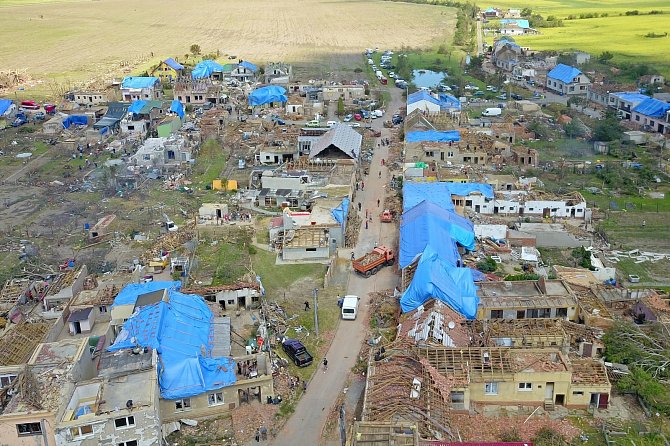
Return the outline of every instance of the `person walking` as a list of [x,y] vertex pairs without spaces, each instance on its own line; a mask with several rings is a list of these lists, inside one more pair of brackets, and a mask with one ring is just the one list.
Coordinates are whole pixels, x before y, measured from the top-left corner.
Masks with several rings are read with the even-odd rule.
[[377,202],[378,209],[380,206],[380,200],[378,197]]
[[381,171],[379,171],[378,174],[378,178],[381,178]]
[[327,371],[328,367],[328,361],[326,357],[325,356],[323,360],[324,374]]
[[367,231],[368,227],[368,220],[366,220],[365,224],[365,228]]
[[351,253],[351,259],[352,261],[355,260],[355,255],[353,250]]
[[358,211],[360,212],[362,209],[362,205],[359,201],[358,203]]
[[304,311],[306,311],[310,309],[310,306],[309,301],[305,301],[304,304],[305,306]]
[[364,190],[365,184],[365,182],[363,181],[361,181],[361,190]]

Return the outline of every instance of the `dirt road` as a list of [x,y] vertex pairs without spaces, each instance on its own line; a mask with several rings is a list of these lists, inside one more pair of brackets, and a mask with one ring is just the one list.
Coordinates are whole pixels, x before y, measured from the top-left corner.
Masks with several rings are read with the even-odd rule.
[[[359,316],[353,321],[341,321],[327,355],[329,367],[326,373],[321,365],[309,385],[306,393],[299,402],[294,413],[275,439],[270,444],[276,446],[313,445],[324,444],[322,430],[331,409],[344,386],[346,377],[356,361],[359,350],[367,330],[369,292],[392,288],[398,284],[398,278],[393,272],[393,268],[388,267],[383,269],[376,275],[369,278],[364,278],[352,272],[349,279],[347,294],[360,296]],[[377,199],[382,200],[389,180],[387,167],[381,165],[381,159],[387,159],[388,147],[384,146],[377,149],[374,154],[369,174],[365,179],[365,189],[357,193],[356,202],[361,201],[364,216],[366,207],[373,213],[373,219],[368,229],[362,227],[355,250],[356,256],[361,255],[373,247],[375,243],[397,246],[397,226],[392,224],[381,224],[377,215],[381,211],[377,206]],[[389,129],[383,129],[383,121],[387,119],[403,104],[402,90],[391,87],[392,100],[384,117],[373,121],[373,128],[382,130],[382,137],[390,137]],[[380,169],[382,173],[381,180],[378,176]]]

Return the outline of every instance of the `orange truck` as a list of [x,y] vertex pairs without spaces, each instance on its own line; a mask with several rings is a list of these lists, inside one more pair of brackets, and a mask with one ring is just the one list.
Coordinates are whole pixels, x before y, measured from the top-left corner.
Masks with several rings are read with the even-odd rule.
[[382,267],[389,265],[393,265],[395,261],[395,257],[392,250],[384,246],[379,246],[374,248],[371,252],[366,254],[362,257],[353,260],[352,265],[355,270],[366,277],[376,274]]

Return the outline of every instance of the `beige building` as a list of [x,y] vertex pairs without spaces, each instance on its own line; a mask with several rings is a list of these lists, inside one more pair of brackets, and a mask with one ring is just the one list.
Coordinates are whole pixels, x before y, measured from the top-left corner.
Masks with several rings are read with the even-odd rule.
[[323,101],[336,101],[340,98],[342,98],[346,104],[350,102],[354,99],[359,99],[365,96],[365,88],[361,85],[333,85],[329,86],[322,86]]
[[548,319],[559,318],[576,322],[580,316],[576,297],[570,288],[561,280],[548,280],[541,278],[536,281],[524,281],[484,282],[478,283],[478,289],[477,293],[480,299],[477,315],[477,320],[502,319],[526,319],[541,318]]
[[95,374],[94,364],[91,357],[87,339],[72,339],[58,342],[39,344],[26,366],[0,369],[0,383],[3,387],[0,391],[0,443],[4,446],[47,446],[56,444],[55,437],[55,426],[63,411],[62,401],[66,400],[74,387],[73,383],[83,379],[91,379]]

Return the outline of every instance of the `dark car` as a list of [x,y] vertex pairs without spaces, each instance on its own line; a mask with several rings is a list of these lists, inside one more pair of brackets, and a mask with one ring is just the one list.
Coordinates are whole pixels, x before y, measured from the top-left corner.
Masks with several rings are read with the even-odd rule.
[[524,98],[520,95],[515,93],[512,93],[511,96],[512,99],[518,100],[522,100]]
[[282,343],[282,347],[284,351],[295,364],[299,367],[304,367],[309,366],[313,362],[313,358],[311,354],[307,351],[303,344],[298,340],[290,339],[286,338]]

